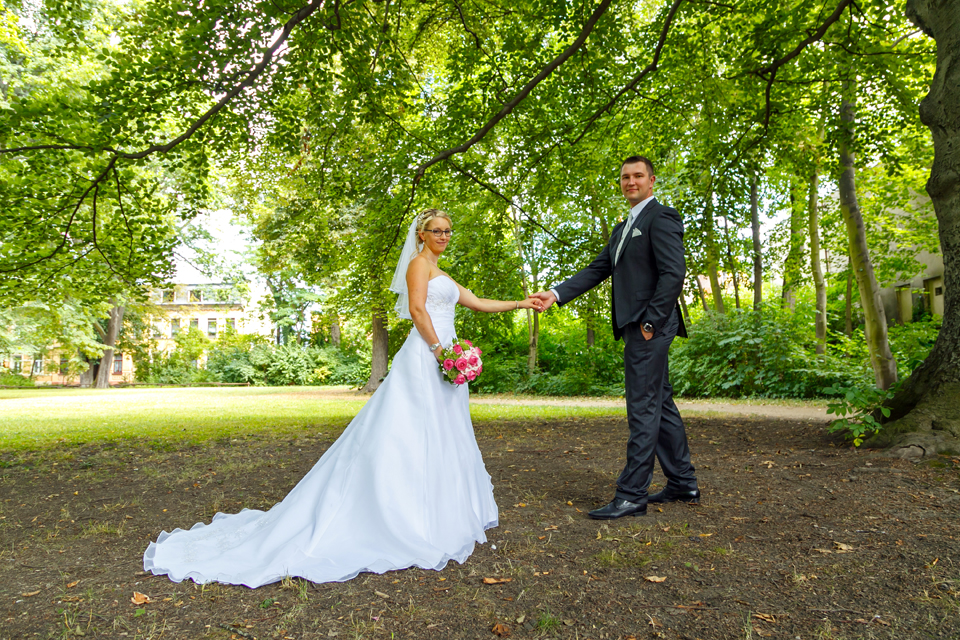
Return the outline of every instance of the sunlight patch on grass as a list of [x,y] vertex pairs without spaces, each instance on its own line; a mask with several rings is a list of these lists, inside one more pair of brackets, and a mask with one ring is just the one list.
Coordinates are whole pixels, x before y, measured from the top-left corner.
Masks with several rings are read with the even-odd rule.
[[[197,443],[213,439],[266,435],[325,435],[335,438],[370,398],[343,388],[317,387],[234,387],[223,388],[28,389],[0,390],[0,450],[42,449],[61,444],[83,444],[132,439],[164,442]],[[533,421],[614,416],[623,416],[623,408],[498,404],[471,406],[472,419],[479,424],[518,420]]]

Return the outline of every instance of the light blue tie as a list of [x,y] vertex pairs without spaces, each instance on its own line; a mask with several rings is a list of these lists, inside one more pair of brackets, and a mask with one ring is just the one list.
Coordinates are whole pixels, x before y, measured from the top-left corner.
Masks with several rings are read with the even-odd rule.
[[636,215],[632,212],[629,216],[621,237],[621,239],[618,245],[614,261],[614,266],[618,263],[620,255],[631,227],[635,219]]

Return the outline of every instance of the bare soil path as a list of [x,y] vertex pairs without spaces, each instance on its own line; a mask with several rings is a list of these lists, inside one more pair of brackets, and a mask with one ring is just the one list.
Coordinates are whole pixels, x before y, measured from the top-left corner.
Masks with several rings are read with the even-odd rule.
[[[960,460],[945,456],[919,464],[846,448],[826,435],[822,421],[688,415],[688,429],[704,498],[699,508],[677,503],[650,509],[648,516],[606,523],[587,520],[585,511],[609,500],[621,461],[625,424],[621,418],[489,423],[478,429],[478,439],[494,483],[501,523],[463,565],[452,564],[440,572],[415,569],[381,575],[364,574],[347,583],[316,585],[294,580],[253,590],[235,586],[178,584],[140,572],[143,549],[161,531],[209,520],[215,512],[268,507],[284,496],[331,443],[330,437],[306,432],[295,438],[252,438],[181,447],[146,443],[63,448],[36,453],[0,453],[0,638],[209,638],[214,639],[425,638],[517,638],[726,640],[731,638],[834,639],[958,638],[960,629]],[[135,591],[150,596],[150,603],[132,603]]]

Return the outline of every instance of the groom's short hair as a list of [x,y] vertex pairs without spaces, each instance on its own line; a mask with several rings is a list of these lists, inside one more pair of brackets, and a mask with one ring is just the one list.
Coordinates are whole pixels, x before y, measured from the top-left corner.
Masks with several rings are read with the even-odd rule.
[[623,161],[621,165],[621,170],[624,165],[628,164],[632,164],[642,162],[646,164],[651,176],[655,175],[655,170],[652,161],[648,158],[644,156],[636,155],[628,157]]

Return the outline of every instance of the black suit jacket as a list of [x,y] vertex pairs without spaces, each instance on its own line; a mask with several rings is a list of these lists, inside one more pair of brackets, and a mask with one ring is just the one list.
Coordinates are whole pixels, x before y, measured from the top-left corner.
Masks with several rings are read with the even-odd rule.
[[[623,327],[632,322],[650,322],[658,334],[679,302],[685,276],[685,265],[683,239],[684,228],[681,217],[675,209],[664,206],[654,199],[645,206],[628,230],[625,221],[615,226],[608,243],[592,263],[567,280],[554,288],[559,296],[559,305],[566,304],[612,275],[612,325],[615,338],[620,339]],[[622,233],[629,233],[616,266],[613,261]],[[687,337],[683,316],[678,309],[680,326],[677,335]]]

